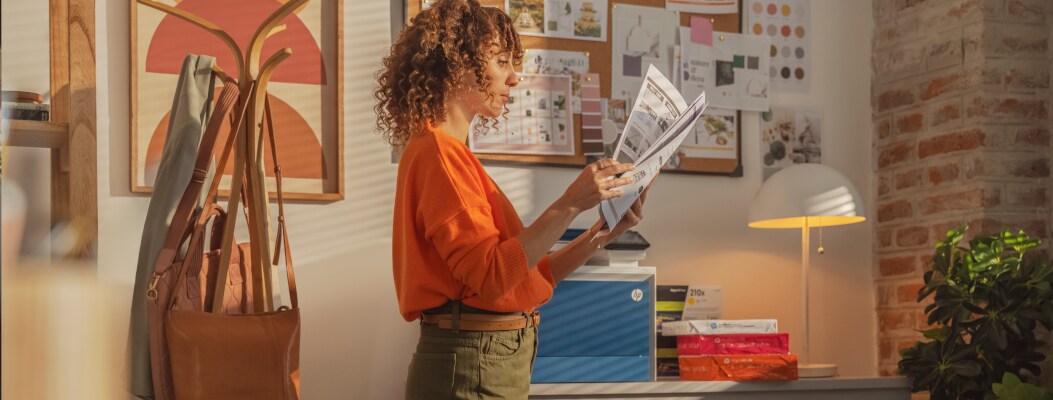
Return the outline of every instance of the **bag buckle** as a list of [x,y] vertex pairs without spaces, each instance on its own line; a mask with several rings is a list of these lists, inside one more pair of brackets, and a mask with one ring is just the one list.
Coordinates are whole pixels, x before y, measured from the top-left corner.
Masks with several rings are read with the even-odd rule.
[[168,273],[166,272],[160,273],[154,272],[151,281],[150,281],[146,295],[148,299],[152,300],[156,300],[158,296],[158,291],[157,293],[156,287],[161,279]]

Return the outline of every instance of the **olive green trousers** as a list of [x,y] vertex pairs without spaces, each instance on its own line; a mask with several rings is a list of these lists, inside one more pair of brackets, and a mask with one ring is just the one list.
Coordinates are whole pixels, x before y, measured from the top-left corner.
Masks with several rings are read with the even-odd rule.
[[431,325],[422,325],[420,338],[410,365],[406,386],[406,400],[426,400],[455,399],[468,400],[491,399],[526,399],[529,394],[531,369],[537,352],[537,332],[535,327],[506,331],[461,331],[457,333]]

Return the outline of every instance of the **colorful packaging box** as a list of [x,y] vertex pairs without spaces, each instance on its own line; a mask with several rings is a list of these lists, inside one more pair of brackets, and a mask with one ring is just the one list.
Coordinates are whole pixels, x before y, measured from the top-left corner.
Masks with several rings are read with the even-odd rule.
[[662,324],[671,321],[677,321],[681,319],[689,286],[683,285],[658,285],[656,293],[656,325],[658,332],[656,339],[657,343],[656,360],[657,376],[664,377],[679,377],[679,366],[676,337],[671,336],[665,336],[661,334]]
[[657,339],[656,360],[656,375],[662,377],[679,377],[679,362],[678,358],[676,337],[668,336],[663,336],[659,334],[656,338]]
[[679,356],[680,380],[705,381],[786,381],[798,379],[797,355],[792,354],[784,355],[719,355],[697,356]]
[[682,356],[689,355],[762,354],[789,354],[789,333],[766,333],[764,334],[730,334],[690,335],[676,336],[677,342],[677,354]]
[[666,336],[716,334],[761,333],[778,333],[777,320],[771,319],[764,320],[703,320],[671,321],[662,323],[662,334]]

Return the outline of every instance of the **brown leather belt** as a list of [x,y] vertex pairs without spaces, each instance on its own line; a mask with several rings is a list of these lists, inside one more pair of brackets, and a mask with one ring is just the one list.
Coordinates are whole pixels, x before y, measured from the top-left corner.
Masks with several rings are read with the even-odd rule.
[[[497,331],[522,329],[527,327],[536,326],[539,322],[539,313],[535,311],[526,315],[497,315],[464,313],[460,313],[459,329],[470,331]],[[422,317],[422,323],[430,325],[435,325],[442,329],[453,329],[453,314],[424,314]]]

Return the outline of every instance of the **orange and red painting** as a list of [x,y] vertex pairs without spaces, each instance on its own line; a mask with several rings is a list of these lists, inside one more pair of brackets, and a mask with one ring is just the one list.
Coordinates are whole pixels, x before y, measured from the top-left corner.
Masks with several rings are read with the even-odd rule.
[[[262,60],[286,46],[294,52],[273,73],[268,86],[279,158],[282,167],[284,192],[292,198],[319,199],[337,199],[343,197],[340,188],[341,101],[339,57],[340,7],[337,1],[313,0],[283,21],[286,28],[265,40],[261,55]],[[201,28],[176,17],[133,2],[132,91],[132,190],[138,192],[151,192],[167,134],[169,113],[183,60],[188,53],[214,56],[218,65],[225,71],[235,75],[237,69],[232,51],[217,37]],[[281,0],[167,0],[166,3],[213,23],[228,33],[244,51],[260,24],[285,2]],[[273,161],[269,151],[265,151],[268,182],[273,191]],[[226,140],[230,128],[225,125],[219,136],[220,143]],[[230,174],[229,164],[224,172]]]

